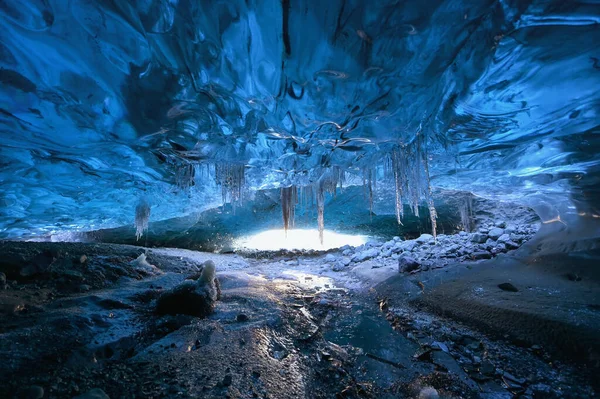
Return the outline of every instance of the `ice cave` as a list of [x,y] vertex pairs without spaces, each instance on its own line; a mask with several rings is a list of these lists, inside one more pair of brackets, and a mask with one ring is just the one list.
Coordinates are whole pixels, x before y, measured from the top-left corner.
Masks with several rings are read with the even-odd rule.
[[135,398],[408,399],[588,399],[600,394],[600,0],[0,0],[0,398],[131,399]]

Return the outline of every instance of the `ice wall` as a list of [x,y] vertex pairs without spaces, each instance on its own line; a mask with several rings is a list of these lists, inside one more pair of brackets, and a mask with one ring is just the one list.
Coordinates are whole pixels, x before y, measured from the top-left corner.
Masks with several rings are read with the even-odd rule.
[[[136,205],[145,200],[151,207],[152,221],[183,215],[221,203],[222,196],[242,195],[244,189],[316,184],[324,173],[337,166],[360,180],[366,170],[378,178],[394,153],[407,153],[417,141],[420,158],[407,168],[427,166],[432,186],[470,190],[480,195],[522,201],[547,210],[549,221],[564,209],[582,217],[597,217],[600,108],[600,3],[593,0],[569,1],[477,0],[335,1],[268,0],[256,1],[132,0],[1,0],[0,11],[0,238],[133,224]],[[243,188],[229,178],[243,169]]]

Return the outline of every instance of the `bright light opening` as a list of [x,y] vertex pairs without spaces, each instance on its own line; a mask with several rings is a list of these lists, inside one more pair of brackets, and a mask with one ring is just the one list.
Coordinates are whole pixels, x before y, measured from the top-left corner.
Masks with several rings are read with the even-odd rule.
[[238,248],[245,248],[255,250],[278,250],[282,249],[289,250],[299,249],[310,250],[327,250],[341,247],[345,245],[354,246],[359,246],[367,242],[369,236],[341,234],[332,231],[324,230],[324,241],[323,246],[319,240],[319,232],[315,229],[291,229],[286,232],[282,229],[265,231],[249,237],[242,238],[235,243]]

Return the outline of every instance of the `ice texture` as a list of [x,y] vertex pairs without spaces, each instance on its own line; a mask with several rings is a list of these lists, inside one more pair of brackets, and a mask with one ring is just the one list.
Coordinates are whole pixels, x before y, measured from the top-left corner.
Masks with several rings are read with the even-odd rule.
[[369,208],[378,183],[395,186],[398,222],[402,221],[403,204],[427,204],[434,226],[436,213],[430,198],[431,186],[472,191],[478,195],[528,203],[540,210],[543,221],[562,220],[564,211],[597,219],[600,148],[600,6],[597,1],[534,0],[326,1],[304,0],[224,1],[160,0],[2,0],[0,8],[0,238],[14,238],[133,224],[140,197],[152,208],[152,221],[189,214],[222,203],[243,201],[246,190],[297,186],[300,202],[308,191],[320,208],[338,172],[353,185],[365,178]]

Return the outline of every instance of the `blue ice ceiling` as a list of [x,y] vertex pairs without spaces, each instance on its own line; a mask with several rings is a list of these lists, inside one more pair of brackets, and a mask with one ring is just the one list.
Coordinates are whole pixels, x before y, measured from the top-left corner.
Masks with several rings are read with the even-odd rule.
[[478,194],[525,201],[553,196],[574,202],[580,213],[595,213],[600,155],[600,1],[453,0],[349,1],[267,0],[263,1],[131,0],[1,0],[0,9],[0,238],[132,224],[136,204],[142,199],[151,203],[153,220],[184,215],[221,202],[213,178],[201,165],[243,165],[247,187],[262,188],[311,183],[327,168],[338,166],[352,174],[383,163],[394,149],[420,142],[427,156],[433,186],[471,190]]

